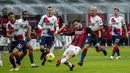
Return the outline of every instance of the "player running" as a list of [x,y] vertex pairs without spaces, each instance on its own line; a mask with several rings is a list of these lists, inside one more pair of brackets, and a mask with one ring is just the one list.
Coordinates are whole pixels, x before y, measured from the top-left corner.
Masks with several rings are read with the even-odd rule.
[[111,17],[109,23],[112,28],[112,34],[113,48],[112,54],[110,58],[111,59],[113,59],[116,52],[118,56],[117,55],[116,59],[120,59],[121,58],[120,54],[120,50],[119,49],[118,44],[121,38],[122,34],[122,28],[123,30],[122,26],[124,26],[126,34],[127,38],[128,37],[127,28],[125,24],[125,21],[123,17],[118,15],[119,11],[119,9],[118,8],[114,8],[114,16]]
[[[59,30],[57,21],[57,17],[55,17],[52,13],[53,8],[52,7],[48,7],[47,10],[47,15],[44,15],[42,16],[38,25],[38,29],[39,28],[43,30],[42,33],[40,41],[40,51],[42,52],[40,60],[41,58],[42,61],[42,65],[41,63],[42,67],[45,63],[46,61],[46,54],[48,54],[50,50],[50,49],[53,45],[54,41],[54,35],[56,35],[58,31]],[[56,27],[56,32],[55,30]]]
[[75,65],[74,65],[69,62],[70,58],[75,56],[80,52],[82,47],[83,47],[85,43],[86,37],[88,37],[88,33],[89,33],[96,39],[97,38],[95,34],[91,29],[92,28],[86,27],[84,24],[83,26],[80,20],[74,20],[73,24],[74,24],[75,31],[74,31],[70,33],[62,33],[65,35],[72,35],[70,36],[74,35],[74,37],[72,41],[70,46],[66,49],[63,55],[63,58],[62,59],[58,58],[56,65],[56,67],[60,66],[60,64],[64,64],[68,66],[70,69],[70,71],[72,71]]
[[28,19],[27,21],[28,17],[28,12],[27,11],[23,11],[22,14],[22,18],[18,20],[20,21],[20,22],[29,27],[29,28],[28,30],[26,26],[24,29],[25,37],[24,36],[26,43],[27,41],[26,48],[28,48],[21,51],[24,51],[22,52],[24,53],[20,54],[20,60],[24,59],[23,58],[27,53],[27,49],[28,49],[29,50],[29,54],[28,52],[30,60],[32,68],[33,67],[39,67],[34,63],[33,50],[32,46],[31,46],[29,41],[31,40],[31,35],[30,37],[31,33],[31,26],[29,24]]
[[89,24],[88,26],[92,29],[97,36],[98,37],[98,41],[97,42],[95,38],[92,38],[94,37],[90,35],[92,34],[88,34],[86,41],[86,43],[83,48],[82,51],[81,58],[80,59],[80,63],[79,61],[78,65],[82,66],[87,52],[89,47],[89,46],[93,44],[97,52],[98,52],[102,51],[105,56],[107,55],[107,50],[106,52],[105,48],[101,47],[100,44],[99,38],[101,37],[101,31],[103,28],[103,23],[101,18],[96,14],[97,10],[97,8],[95,7],[93,7],[89,10],[91,10],[91,14]]
[[[10,12],[8,15],[9,20],[7,24],[6,25],[7,37],[10,39],[11,43],[10,50],[9,51],[10,55],[9,56],[10,63],[12,64],[13,68],[8,71],[15,71],[19,70],[21,63],[20,58],[18,52],[24,49],[26,49],[26,43],[24,39],[24,30],[23,32],[24,27],[25,27],[29,28],[27,27],[29,26],[25,25],[19,21],[15,19],[15,17],[14,13]],[[15,58],[17,62],[17,67],[16,65]]]

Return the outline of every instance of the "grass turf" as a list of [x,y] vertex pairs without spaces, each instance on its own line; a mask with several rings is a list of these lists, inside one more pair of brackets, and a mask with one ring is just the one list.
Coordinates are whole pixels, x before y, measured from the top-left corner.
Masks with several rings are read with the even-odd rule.
[[45,66],[41,66],[41,62],[40,57],[41,52],[39,51],[35,51],[34,53],[35,63],[40,67],[36,68],[31,68],[30,59],[29,61],[29,57],[27,54],[22,61],[22,65],[19,71],[15,72],[17,71],[9,72],[9,69],[11,69],[11,67],[9,67],[10,63],[8,58],[9,54],[8,53],[4,53],[3,58],[3,62],[4,66],[2,67],[0,67],[0,73],[130,73],[130,48],[128,47],[120,47],[121,57],[121,59],[117,60],[115,59],[117,55],[116,54],[113,60],[110,60],[109,57],[111,56],[112,48],[110,47],[107,48],[106,48],[108,52],[108,55],[106,56],[104,56],[102,52],[97,53],[95,49],[93,48],[89,48],[87,55],[85,59],[85,61],[82,67],[77,65],[78,61],[79,63],[81,53],[76,56],[70,60],[70,62],[76,65],[73,71],[69,71],[69,69],[66,65],[62,64],[57,68],[56,66],[55,68],[55,65],[57,58],[61,57],[63,53],[63,50],[55,50],[54,53],[56,57],[54,61],[52,62],[46,62]]

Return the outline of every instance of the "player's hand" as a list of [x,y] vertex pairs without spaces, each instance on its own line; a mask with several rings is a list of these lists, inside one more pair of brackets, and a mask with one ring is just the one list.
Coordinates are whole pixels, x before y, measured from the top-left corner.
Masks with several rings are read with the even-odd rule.
[[60,33],[58,34],[62,36],[63,34],[64,33]]
[[56,31],[53,35],[56,36],[58,35]]
[[129,35],[127,34],[129,33],[126,33],[126,37],[127,39]]
[[30,41],[31,40],[31,36],[27,36],[27,41]]

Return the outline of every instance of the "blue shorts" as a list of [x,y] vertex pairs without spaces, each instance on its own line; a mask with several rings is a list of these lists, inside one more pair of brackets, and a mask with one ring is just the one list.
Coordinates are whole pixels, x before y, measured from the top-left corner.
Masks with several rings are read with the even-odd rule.
[[54,42],[54,36],[42,36],[40,40],[40,45],[42,45],[46,48],[51,48],[53,46]]
[[16,48],[20,51],[24,49],[26,49],[26,42],[24,41],[14,41],[12,42],[11,43],[11,44],[9,52],[11,52],[15,49],[13,48]]
[[120,42],[121,36],[119,35],[112,35],[112,42],[118,44]]
[[84,43],[91,45],[93,44],[94,46],[98,43],[100,43],[99,39],[98,37],[98,41],[95,37],[89,36],[86,37],[86,42]]

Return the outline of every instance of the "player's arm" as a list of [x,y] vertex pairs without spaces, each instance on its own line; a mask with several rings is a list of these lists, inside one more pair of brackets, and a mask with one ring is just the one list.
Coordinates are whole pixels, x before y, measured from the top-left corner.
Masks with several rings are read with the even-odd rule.
[[43,26],[43,22],[44,16],[42,16],[39,22],[37,27],[42,30],[43,29],[45,29],[41,26]]
[[14,36],[13,31],[13,29],[10,24],[7,24],[6,29],[6,37],[9,38],[9,39],[11,42]]
[[31,40],[31,26],[28,24],[26,25],[28,33],[27,36],[27,40]]
[[87,28],[87,32],[91,34],[93,37],[93,39],[94,37],[97,41],[98,39],[95,33],[94,34],[94,30],[93,32],[92,29],[88,27],[85,28]]
[[95,29],[93,30],[94,32],[99,31],[103,29],[103,23],[101,18],[99,18],[98,21],[97,21],[99,26]]
[[73,32],[64,32],[63,35],[71,36],[75,35],[75,34],[74,30]]
[[126,24],[124,18],[122,18],[122,23],[126,33],[126,37],[128,38],[128,33]]

